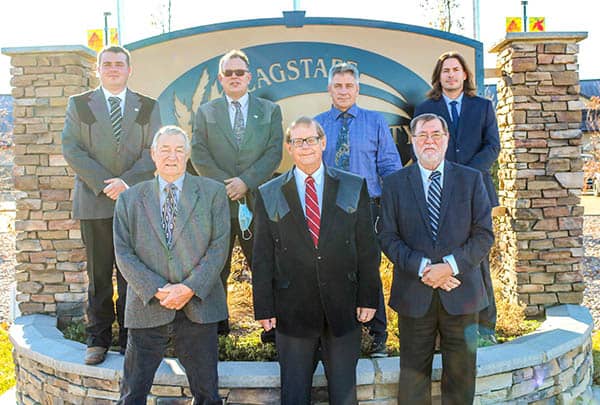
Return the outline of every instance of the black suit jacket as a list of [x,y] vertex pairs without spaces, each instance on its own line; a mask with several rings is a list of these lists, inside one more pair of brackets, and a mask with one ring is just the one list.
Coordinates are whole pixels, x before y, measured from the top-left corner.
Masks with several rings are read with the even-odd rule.
[[402,316],[419,317],[424,316],[431,303],[433,289],[423,283],[418,275],[422,257],[430,258],[433,263],[440,263],[446,255],[454,254],[459,270],[457,277],[463,284],[449,292],[439,290],[440,299],[447,312],[452,315],[475,313],[486,307],[488,302],[479,265],[490,249],[494,239],[491,220],[491,207],[479,171],[446,161],[444,171],[441,206],[437,242],[433,241],[427,210],[426,198],[418,165],[414,164],[384,178],[382,205],[382,229],[379,235],[383,251],[394,264],[394,274],[389,305]]
[[457,130],[453,129],[447,107],[443,97],[438,100],[428,99],[416,107],[415,116],[425,113],[434,113],[444,117],[450,127],[450,135],[449,144],[446,154],[446,159],[478,170],[482,173],[485,186],[492,206],[498,206],[498,199],[495,187],[491,176],[490,169],[498,157],[500,149],[499,133],[494,108],[490,100],[480,97],[470,97],[465,94],[462,100],[459,123]]
[[364,179],[353,174],[326,167],[318,248],[314,247],[298,195],[294,178],[293,169],[260,187],[256,210],[255,236],[253,256],[253,288],[255,319],[276,317],[278,330],[287,335],[298,337],[318,336],[327,322],[334,336],[342,336],[360,326],[356,318],[356,307],[376,308],[381,284],[379,273],[380,255],[372,224],[369,203],[369,198]]

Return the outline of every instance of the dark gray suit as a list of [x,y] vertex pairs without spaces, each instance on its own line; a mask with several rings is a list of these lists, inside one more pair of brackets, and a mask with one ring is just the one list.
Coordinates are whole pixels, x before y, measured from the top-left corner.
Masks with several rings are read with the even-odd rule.
[[[445,161],[437,242],[433,240],[427,210],[426,198],[418,165],[414,164],[384,178],[382,205],[383,217],[380,239],[383,251],[394,264],[394,274],[389,305],[398,312],[401,344],[401,367],[399,404],[425,404],[431,401],[431,364],[438,329],[442,337],[441,347],[443,359],[442,395],[444,403],[455,404],[471,403],[474,395],[476,351],[477,313],[488,304],[479,264],[493,243],[490,204],[480,173],[476,170]],[[423,283],[418,274],[422,258],[430,258],[433,264],[442,262],[446,255],[453,255],[457,263],[461,285],[449,292],[439,289],[435,290]]]
[[[172,247],[168,249],[161,223],[161,210],[157,179],[143,182],[122,193],[118,199],[115,211],[114,232],[116,260],[128,284],[125,323],[129,329],[130,337],[125,359],[125,373],[122,388],[122,404],[134,403],[147,395],[155,372],[161,361],[169,335],[174,337],[177,354],[186,371],[192,392],[197,401],[201,398],[216,401],[217,330],[216,323],[227,318],[227,308],[224,290],[220,281],[220,272],[226,257],[229,240],[229,215],[226,193],[223,185],[209,179],[186,174],[177,207]],[[168,284],[182,283],[192,289],[196,295],[179,311],[164,308],[154,296],[158,289]],[[198,387],[205,387],[207,393]]]
[[[125,100],[125,109],[123,113],[121,139],[118,144],[113,134],[107,103],[101,87],[92,91],[71,97],[68,104],[62,138],[62,146],[65,159],[76,173],[73,197],[73,218],[80,219],[82,236],[86,249],[89,280],[88,299],[88,346],[100,346],[108,348],[111,342],[111,326],[114,319],[112,277],[114,262],[114,253],[112,239],[112,220],[115,202],[103,193],[106,179],[118,177],[131,186],[141,181],[152,178],[155,167],[150,157],[149,150],[153,136],[160,126],[160,112],[156,101],[127,89]],[[126,333],[123,322],[123,313],[126,291],[126,284],[117,270],[119,299],[117,303],[117,316],[120,327],[119,343],[123,348],[126,343]]]

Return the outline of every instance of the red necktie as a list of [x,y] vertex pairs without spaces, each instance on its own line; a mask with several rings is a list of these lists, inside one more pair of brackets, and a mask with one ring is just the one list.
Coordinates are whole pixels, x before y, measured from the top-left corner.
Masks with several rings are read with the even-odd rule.
[[316,248],[318,245],[320,222],[320,217],[318,200],[314,180],[311,176],[308,176],[305,181],[306,185],[305,194],[305,206],[307,222],[308,227],[315,246]]

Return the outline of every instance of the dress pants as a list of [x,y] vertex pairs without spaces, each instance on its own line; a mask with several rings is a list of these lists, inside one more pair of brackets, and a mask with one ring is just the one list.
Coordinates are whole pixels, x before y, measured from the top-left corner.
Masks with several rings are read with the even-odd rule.
[[[221,272],[221,278],[226,296],[228,292],[227,281],[231,271],[232,252],[234,247],[236,237],[237,237],[247,261],[248,265],[251,266],[252,260],[252,256],[254,225],[254,221],[252,221],[249,229],[253,236],[248,240],[244,240],[237,217],[231,219],[229,253],[224,266]],[[229,334],[229,326],[228,319],[219,322],[219,334]],[[246,236],[248,236],[248,232],[246,232]]]
[[309,337],[293,337],[276,331],[277,349],[280,368],[281,392],[281,405],[311,405],[311,391],[317,351],[320,346],[320,354],[325,370],[328,386],[329,404],[334,405],[357,405],[356,376],[356,367],[360,351],[361,328],[357,326],[352,332],[340,337],[333,336],[326,325],[319,336]]
[[497,315],[494,292],[492,282],[490,268],[489,256],[485,256],[481,263],[480,267],[484,284],[486,290],[486,294],[488,298],[489,306],[483,309],[479,313],[479,331],[480,335],[494,335],[495,331]]
[[169,339],[173,339],[177,357],[185,370],[188,381],[194,400],[194,404],[201,405],[218,405],[222,404],[218,394],[218,376],[217,372],[218,354],[217,323],[201,324],[195,323],[189,320],[182,311],[177,311],[175,319],[169,324],[151,328],[135,329],[129,329],[128,345],[125,354],[123,378],[121,384],[121,397],[117,404],[128,405],[145,405],[147,396],[151,389],[155,373],[163,358]]
[[[378,303],[375,315],[372,320],[366,323],[365,324],[369,330],[370,334],[376,343],[387,341],[387,324],[386,307],[382,288],[380,291],[378,299]],[[379,198],[373,199],[373,198],[369,200],[375,233],[377,234],[381,228],[380,207],[380,203]]]
[[[112,325],[116,316],[119,326],[119,344],[124,350],[127,342],[127,331],[124,325],[124,313],[126,298],[127,284],[116,265],[113,242],[113,217],[104,219],[80,220],[80,227],[83,241],[85,245],[87,258],[87,272],[89,280],[88,295],[87,320],[86,330],[88,347],[97,346],[110,348],[112,339]],[[113,302],[113,268],[116,268],[118,298],[115,306]]]
[[473,403],[475,389],[477,342],[477,313],[464,315],[451,315],[446,312],[440,300],[438,292],[434,291],[430,307],[424,317],[416,318],[399,316],[400,356],[400,371],[398,405],[411,405],[415,404],[426,405],[431,404],[431,376],[436,337],[439,331],[442,359],[442,405],[464,405]]

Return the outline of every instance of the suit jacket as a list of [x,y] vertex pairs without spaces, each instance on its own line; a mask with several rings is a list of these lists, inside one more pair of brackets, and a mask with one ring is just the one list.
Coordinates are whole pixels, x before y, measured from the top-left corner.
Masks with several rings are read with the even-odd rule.
[[125,315],[125,326],[129,328],[147,328],[167,324],[174,319],[176,311],[164,308],[154,296],[158,289],[168,283],[183,283],[192,289],[196,295],[182,308],[189,320],[199,323],[213,323],[227,318],[227,308],[225,294],[220,278],[220,273],[228,253],[230,223],[226,193],[223,185],[209,179],[186,174],[177,207],[172,246],[169,250],[161,224],[161,212],[157,179],[142,182],[122,193],[117,201],[113,226],[116,262],[128,285]]
[[422,257],[429,258],[434,263],[443,262],[443,256],[453,254],[460,272],[457,276],[462,285],[449,292],[438,289],[441,301],[447,312],[452,315],[475,313],[488,306],[488,302],[479,265],[481,261],[488,253],[494,239],[491,220],[491,207],[479,171],[446,161],[442,189],[442,195],[437,242],[433,241],[430,226],[426,198],[418,165],[414,164],[386,177],[384,181],[382,203],[382,229],[379,235],[382,248],[387,257],[394,263],[394,274],[389,305],[402,316],[419,317],[425,315],[431,303],[433,289],[422,282],[418,275]]
[[[149,122],[142,126],[136,120],[140,112],[143,96],[127,89],[125,101],[125,110],[123,114],[121,139],[118,144],[114,137],[108,109],[101,87],[89,93],[71,97],[68,103],[62,137],[62,148],[65,159],[76,173],[73,200],[73,217],[77,219],[96,219],[113,217],[115,202],[101,191],[106,187],[104,180],[120,176],[130,187],[141,181],[151,179],[155,169],[149,152],[153,137],[161,125],[158,103],[154,103]],[[89,108],[96,119],[90,126],[82,120],[76,107],[75,97],[87,97]]]
[[477,169],[482,173],[485,186],[492,206],[496,206],[499,204],[497,195],[490,171],[491,167],[498,158],[500,147],[498,128],[494,108],[490,100],[480,97],[470,97],[465,94],[463,98],[458,127],[456,131],[452,128],[450,115],[443,97],[438,100],[428,99],[416,107],[415,116],[424,113],[434,113],[444,117],[450,127],[450,137],[446,156],[447,160]]
[[255,319],[277,318],[277,329],[287,335],[299,337],[317,336],[321,333],[326,319],[334,336],[342,336],[360,326],[356,318],[356,307],[376,308],[381,284],[379,276],[380,253],[373,229],[369,204],[369,198],[364,179],[353,174],[326,167],[318,248],[314,247],[298,195],[294,178],[293,169],[260,187],[257,200],[253,262],[253,291]]
[[[248,113],[245,131],[240,145],[237,144],[230,121],[226,97],[213,100],[199,107],[194,122],[191,162],[198,174],[223,182],[226,178],[240,177],[249,188],[247,198],[252,207],[252,198],[258,187],[270,178],[281,162],[283,136],[281,108],[270,101],[249,94]],[[235,201],[230,201],[231,216],[237,218],[238,207]]]

